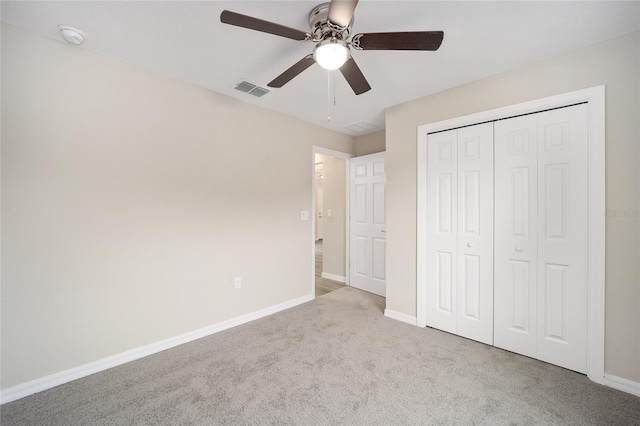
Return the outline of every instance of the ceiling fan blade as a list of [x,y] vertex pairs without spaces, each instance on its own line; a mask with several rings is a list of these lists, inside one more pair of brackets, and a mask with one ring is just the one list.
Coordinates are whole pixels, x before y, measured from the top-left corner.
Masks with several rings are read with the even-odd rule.
[[332,23],[341,27],[346,28],[352,20],[355,8],[359,0],[332,0],[329,5],[328,20]]
[[372,89],[361,71],[352,57],[340,68],[340,71],[347,81],[353,90],[356,95],[359,95],[366,92]]
[[315,60],[313,59],[313,55],[310,54],[305,57],[292,66],[277,77],[268,84],[269,87],[278,88],[282,87],[291,80],[315,63]]
[[433,51],[438,50],[443,40],[444,32],[440,31],[423,31],[419,32],[400,32],[378,33],[367,33],[355,35],[352,39],[352,47],[358,50],[418,50]]
[[227,24],[259,31],[284,37],[296,40],[303,41],[307,39],[307,33],[299,30],[249,16],[226,10],[223,10],[220,16],[221,22]]

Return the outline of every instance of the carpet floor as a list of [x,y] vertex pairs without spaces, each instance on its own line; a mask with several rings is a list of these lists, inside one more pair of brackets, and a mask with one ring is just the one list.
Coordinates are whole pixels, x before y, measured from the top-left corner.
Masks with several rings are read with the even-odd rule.
[[405,425],[455,424],[496,425],[518,424],[555,425],[640,425],[640,398],[593,383],[585,376],[538,361],[432,329],[415,327],[383,317],[384,298],[346,287],[289,310],[3,405],[0,415],[2,425],[138,425],[143,424],[188,425]]

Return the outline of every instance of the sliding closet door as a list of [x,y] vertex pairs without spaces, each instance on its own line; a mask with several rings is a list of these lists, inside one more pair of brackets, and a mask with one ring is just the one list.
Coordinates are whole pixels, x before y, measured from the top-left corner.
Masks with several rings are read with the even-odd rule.
[[495,209],[495,345],[507,349],[580,372],[587,372],[587,329],[588,165],[587,105],[579,105],[496,122],[495,159],[496,196]]
[[457,176],[457,131],[453,130],[434,134],[428,136],[427,151],[427,256],[427,325],[455,334],[457,327],[456,315],[457,297],[457,237],[458,215],[457,196],[458,191]]
[[489,344],[493,341],[493,123],[488,123],[429,135],[427,145],[427,299],[427,325]]
[[459,129],[457,138],[458,144],[458,227],[457,262],[458,266],[457,323],[457,334],[489,344],[493,344],[493,155],[493,123],[488,123]]

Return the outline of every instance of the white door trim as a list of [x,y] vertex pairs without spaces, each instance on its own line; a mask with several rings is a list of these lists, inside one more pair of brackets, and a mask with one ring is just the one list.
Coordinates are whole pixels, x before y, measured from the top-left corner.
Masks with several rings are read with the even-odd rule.
[[427,245],[426,234],[426,183],[427,135],[434,132],[491,121],[587,102],[589,118],[589,208],[588,301],[588,358],[587,375],[593,382],[604,383],[604,368],[605,286],[605,86],[599,86],[473,114],[429,124],[418,126],[417,194],[417,324],[421,327],[426,326],[426,249]]
[[346,284],[349,285],[348,281],[349,273],[349,218],[350,209],[349,186],[350,182],[349,169],[349,160],[356,155],[313,145],[311,162],[312,166],[312,197],[311,214],[312,218],[311,229],[311,284],[311,293],[315,298],[315,232],[316,220],[315,216],[316,202],[315,203],[316,194],[315,154],[327,155],[345,160],[346,192],[345,209],[346,220],[345,237],[345,270]]

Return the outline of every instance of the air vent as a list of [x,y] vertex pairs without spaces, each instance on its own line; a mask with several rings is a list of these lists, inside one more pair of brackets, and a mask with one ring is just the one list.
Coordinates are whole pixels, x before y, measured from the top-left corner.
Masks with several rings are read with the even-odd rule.
[[269,90],[244,80],[242,80],[235,84],[234,88],[239,91],[258,97],[261,97],[270,92]]
[[250,83],[246,81],[242,81],[238,83],[237,83],[235,87],[235,89],[245,93],[247,93],[256,88],[256,85]]
[[254,89],[249,92],[249,94],[259,97],[261,97],[266,94],[270,91],[264,88],[256,86]]

